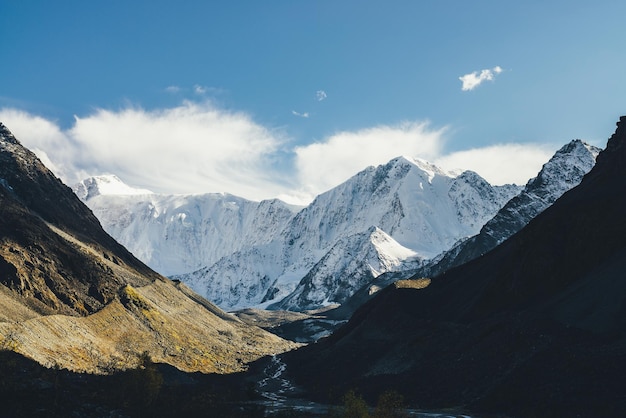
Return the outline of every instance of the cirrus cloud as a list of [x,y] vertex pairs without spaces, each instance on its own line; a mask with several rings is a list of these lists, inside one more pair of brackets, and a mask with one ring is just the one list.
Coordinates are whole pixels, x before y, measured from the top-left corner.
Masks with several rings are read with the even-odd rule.
[[309,118],[310,114],[307,112],[305,112],[301,113],[294,110],[292,110],[292,114],[295,116],[297,116],[303,118]]
[[166,92],[172,94],[176,94],[181,92],[181,88],[178,86],[174,85],[170,85],[163,90]]
[[327,97],[327,93],[323,90],[318,90],[316,93],[316,97],[317,101],[322,101],[326,99]]

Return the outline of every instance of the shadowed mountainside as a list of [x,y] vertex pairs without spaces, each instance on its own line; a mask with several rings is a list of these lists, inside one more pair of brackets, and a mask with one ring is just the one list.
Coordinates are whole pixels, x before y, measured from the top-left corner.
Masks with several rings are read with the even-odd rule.
[[396,389],[412,402],[424,407],[465,406],[475,411],[525,416],[620,416],[626,412],[626,399],[623,395],[626,371],[626,239],[626,117],[622,117],[605,150],[598,156],[596,165],[577,187],[568,192],[511,238],[478,259],[433,278],[429,286],[419,289],[408,286],[390,286],[358,310],[346,326],[324,341],[285,356],[292,376],[319,398],[326,398],[329,392],[357,388],[371,398],[389,388]]

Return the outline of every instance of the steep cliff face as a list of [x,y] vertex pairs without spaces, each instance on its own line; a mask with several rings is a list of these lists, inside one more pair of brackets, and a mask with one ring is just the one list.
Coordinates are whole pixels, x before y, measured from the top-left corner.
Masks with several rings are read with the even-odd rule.
[[294,347],[289,343],[257,328],[248,326],[217,308],[181,284],[173,282],[151,270],[105,233],[93,213],[4,127],[0,123],[0,346],[28,356],[45,365],[99,373],[136,366],[141,353],[148,352],[154,361],[169,363],[183,370],[226,373],[244,369],[246,363],[267,354],[279,352]]

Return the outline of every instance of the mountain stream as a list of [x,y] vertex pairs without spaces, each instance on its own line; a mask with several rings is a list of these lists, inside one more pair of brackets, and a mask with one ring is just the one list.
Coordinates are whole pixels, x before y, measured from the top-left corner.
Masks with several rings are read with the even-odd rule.
[[[301,412],[311,416],[328,416],[329,411],[338,407],[313,402],[297,397],[301,391],[291,382],[285,376],[285,372],[288,366],[282,360],[279,355],[273,355],[270,362],[265,368],[263,372],[265,377],[257,383],[257,388],[258,392],[264,399],[257,403],[265,407],[265,416],[270,417],[281,412],[291,411],[292,412]],[[405,410],[408,417],[427,418],[478,418],[467,415],[421,411],[410,409]]]

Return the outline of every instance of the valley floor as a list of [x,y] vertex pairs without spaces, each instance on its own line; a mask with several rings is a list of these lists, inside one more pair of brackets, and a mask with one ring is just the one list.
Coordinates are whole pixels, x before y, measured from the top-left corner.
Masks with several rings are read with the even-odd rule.
[[[319,404],[300,398],[301,393],[283,376],[285,365],[278,357],[272,357],[256,366],[257,373],[221,375],[182,372],[170,366],[152,363],[146,358],[142,367],[106,376],[74,373],[66,370],[46,368],[12,351],[0,351],[0,417],[178,417],[210,416],[223,418],[250,417],[338,417],[348,416],[350,406]],[[470,417],[464,414],[451,412],[427,412],[402,408],[402,416],[426,418],[441,418]],[[373,417],[379,416],[370,408]]]

